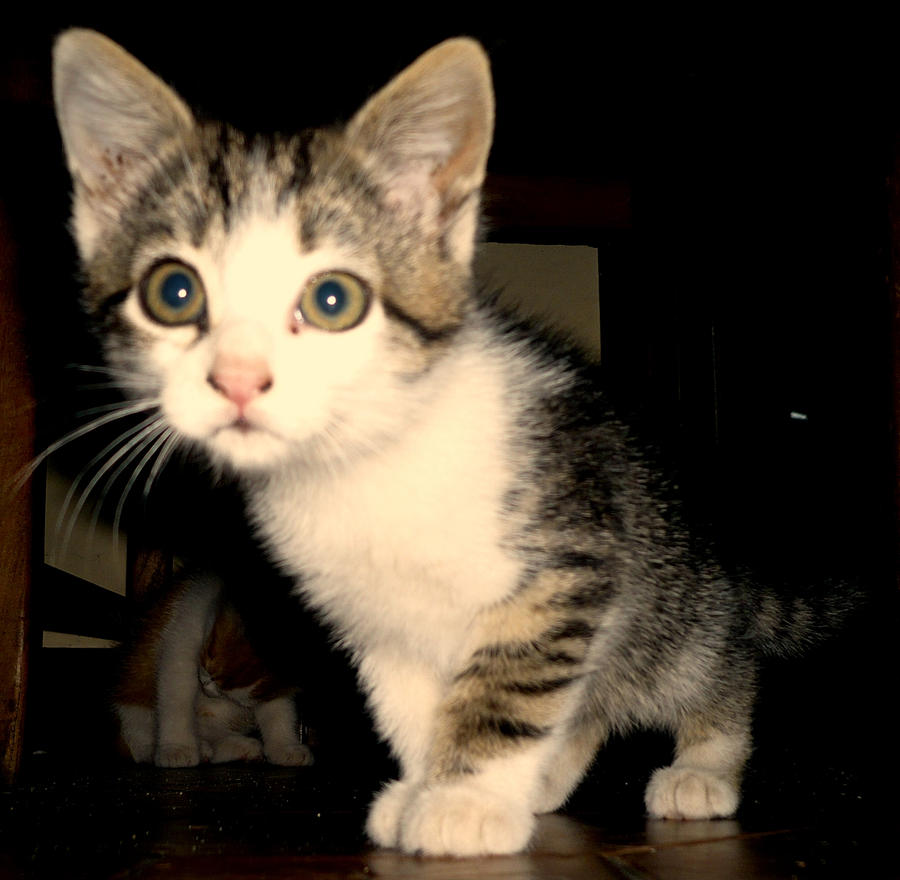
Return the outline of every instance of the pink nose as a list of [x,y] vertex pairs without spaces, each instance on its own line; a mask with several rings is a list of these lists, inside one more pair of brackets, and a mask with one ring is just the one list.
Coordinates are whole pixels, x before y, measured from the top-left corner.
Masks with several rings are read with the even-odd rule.
[[207,380],[215,390],[236,404],[242,415],[246,406],[261,394],[272,388],[273,380],[267,364],[259,360],[245,360],[221,359],[214,364]]

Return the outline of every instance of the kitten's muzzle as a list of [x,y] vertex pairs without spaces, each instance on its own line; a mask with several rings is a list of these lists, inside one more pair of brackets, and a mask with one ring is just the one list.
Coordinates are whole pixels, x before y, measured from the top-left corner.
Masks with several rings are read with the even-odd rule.
[[257,398],[271,389],[273,385],[273,379],[267,364],[261,361],[228,361],[223,363],[217,362],[207,377],[208,384],[216,391],[238,406],[239,418],[243,418],[246,407]]

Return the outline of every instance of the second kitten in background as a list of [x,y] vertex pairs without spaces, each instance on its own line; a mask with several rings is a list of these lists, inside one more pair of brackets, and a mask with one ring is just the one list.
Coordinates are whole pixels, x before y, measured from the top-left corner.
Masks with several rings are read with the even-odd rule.
[[300,740],[294,698],[296,689],[278,680],[264,664],[248,641],[240,614],[225,597],[221,581],[208,574],[186,576],[150,611],[125,655],[113,702],[122,741],[130,757],[139,762],[165,767],[188,767],[207,761],[216,763],[263,759],[278,765],[299,766],[312,764],[312,752]]

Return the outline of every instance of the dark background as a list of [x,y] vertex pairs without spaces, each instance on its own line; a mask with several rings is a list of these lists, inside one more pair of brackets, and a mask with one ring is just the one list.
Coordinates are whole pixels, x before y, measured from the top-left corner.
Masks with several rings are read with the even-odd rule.
[[[74,252],[65,231],[68,186],[49,94],[49,50],[53,34],[70,23],[95,27],[122,43],[202,111],[249,129],[291,129],[345,119],[373,92],[426,48],[447,36],[465,33],[480,38],[491,55],[497,89],[497,130],[488,183],[488,235],[499,240],[591,244],[599,248],[604,369],[627,406],[647,414],[675,452],[704,516],[713,519],[729,547],[738,543],[768,564],[812,572],[851,573],[878,597],[892,596],[894,554],[889,193],[900,91],[889,22],[725,16],[646,21],[605,14],[499,24],[474,15],[413,23],[411,11],[386,12],[379,20],[361,20],[347,11],[290,17],[260,9],[249,20],[195,14],[47,16],[11,20],[0,35],[0,196],[16,237],[45,438],[53,438],[69,391],[59,366],[81,344],[75,307]],[[892,622],[806,666],[807,679],[789,679],[792,727],[838,692],[843,702],[830,715],[832,746],[864,717],[871,719],[895,685],[891,654]],[[186,538],[222,543],[213,520],[196,522]],[[510,192],[536,193],[527,212],[511,207]],[[780,720],[785,704],[774,702],[769,714]]]
[[[8,26],[0,37],[3,128],[0,189],[29,266],[29,303],[38,307],[38,338],[64,328],[64,348],[70,321],[49,321],[50,313],[72,309],[72,249],[65,232],[68,182],[62,163],[49,92],[49,51],[53,33],[74,22],[104,30],[158,72],[200,111],[251,129],[289,129],[344,120],[376,89],[430,45],[451,34],[479,36],[491,54],[497,90],[497,132],[489,172],[506,187],[488,187],[489,235],[496,239],[594,244],[600,248],[602,328],[605,366],[611,380],[674,427],[701,469],[715,463],[727,498],[736,491],[795,531],[823,513],[854,531],[853,543],[891,535],[890,318],[887,190],[900,92],[886,21],[798,20],[729,17],[644,21],[606,14],[587,19],[497,23],[462,15],[416,23],[347,17],[254,15],[253,21],[182,14],[138,21],[133,15],[34,16]],[[530,182],[527,216],[508,199],[510,178],[515,191]]]

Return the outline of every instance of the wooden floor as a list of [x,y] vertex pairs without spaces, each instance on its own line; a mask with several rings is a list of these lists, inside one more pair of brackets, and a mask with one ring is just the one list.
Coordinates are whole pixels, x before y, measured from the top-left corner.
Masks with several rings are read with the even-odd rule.
[[626,778],[618,769],[631,771],[632,753],[622,746],[577,795],[568,814],[541,817],[532,849],[524,855],[467,860],[417,858],[371,848],[360,830],[375,777],[353,786],[333,766],[295,770],[258,765],[169,770],[123,765],[58,769],[36,757],[26,780],[0,794],[0,878],[222,878],[437,878],[451,880],[506,878],[579,878],[634,880],[682,880],[686,878],[900,878],[900,864],[895,849],[899,827],[896,813],[885,812],[868,779],[829,767],[817,784],[784,767],[781,781],[751,770],[738,821],[672,822],[645,820],[640,803],[643,781]]
[[671,760],[671,740],[662,734],[638,732],[609,742],[562,815],[541,817],[532,849],[524,855],[474,860],[421,859],[372,848],[361,831],[371,794],[394,772],[362,711],[340,712],[351,698],[329,679],[320,716],[333,727],[317,727],[316,766],[297,770],[263,765],[204,766],[185,770],[165,770],[116,761],[100,726],[101,706],[89,704],[85,682],[100,685],[105,668],[91,652],[47,653],[35,663],[29,760],[17,785],[0,790],[0,880],[23,877],[80,880],[183,878],[406,878],[544,880],[553,879],[688,880],[837,877],[843,880],[900,878],[900,828],[896,649],[897,616],[893,611],[867,623],[861,633],[797,662],[779,663],[765,673],[755,721],[755,746],[747,770],[740,809],[734,822],[650,822],[644,816],[643,789],[652,770]]

